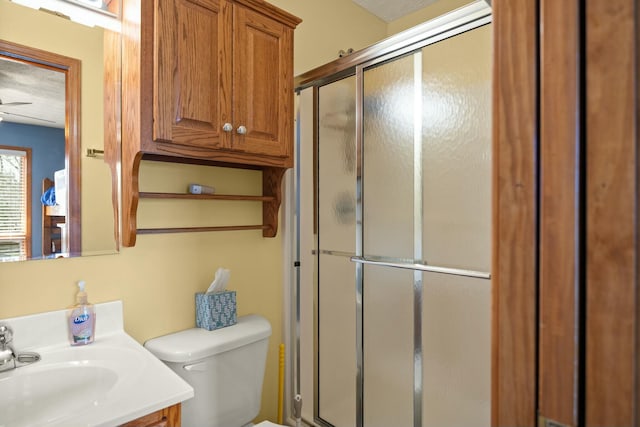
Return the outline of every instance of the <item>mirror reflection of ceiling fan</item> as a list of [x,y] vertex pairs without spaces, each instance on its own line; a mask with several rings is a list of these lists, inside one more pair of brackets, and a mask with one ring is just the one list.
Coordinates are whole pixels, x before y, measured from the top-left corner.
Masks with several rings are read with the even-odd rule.
[[[54,121],[26,115],[15,113],[0,111],[0,119],[4,115],[21,117],[33,119],[52,123],[56,123]],[[22,105],[29,105],[33,102],[12,102],[4,103],[0,98],[0,108],[5,107],[17,106]]]

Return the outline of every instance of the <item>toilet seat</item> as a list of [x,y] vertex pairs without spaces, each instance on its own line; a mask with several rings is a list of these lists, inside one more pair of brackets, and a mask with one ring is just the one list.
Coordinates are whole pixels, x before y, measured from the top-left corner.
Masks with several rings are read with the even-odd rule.
[[255,425],[255,427],[285,427],[282,425],[273,423],[269,421],[264,421]]

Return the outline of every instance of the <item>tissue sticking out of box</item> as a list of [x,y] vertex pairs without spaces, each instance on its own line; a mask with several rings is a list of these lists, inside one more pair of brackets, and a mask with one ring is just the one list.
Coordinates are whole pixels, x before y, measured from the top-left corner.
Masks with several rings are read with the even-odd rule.
[[226,290],[227,284],[230,278],[230,270],[222,268],[218,268],[215,274],[214,280],[210,285],[206,292],[208,294],[221,292]]

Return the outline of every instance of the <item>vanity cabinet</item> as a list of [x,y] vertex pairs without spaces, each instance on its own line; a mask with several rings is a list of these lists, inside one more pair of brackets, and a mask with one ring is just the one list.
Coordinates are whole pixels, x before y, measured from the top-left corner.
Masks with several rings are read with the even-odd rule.
[[131,421],[120,426],[121,427],[181,427],[181,404],[176,404]]
[[[263,230],[265,237],[275,237],[280,196],[280,182],[285,170],[293,166],[293,32],[300,19],[262,0],[124,0],[123,15],[123,95],[122,136],[123,244],[130,247],[135,244],[139,162],[145,159],[263,170],[263,181],[277,187],[267,189],[264,196],[278,203]],[[263,214],[274,210],[273,202],[270,206],[263,206]]]

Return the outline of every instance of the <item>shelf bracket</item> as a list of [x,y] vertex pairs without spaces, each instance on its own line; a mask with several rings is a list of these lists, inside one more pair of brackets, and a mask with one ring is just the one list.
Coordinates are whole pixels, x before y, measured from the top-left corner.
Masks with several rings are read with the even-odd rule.
[[282,197],[281,186],[282,188],[282,181],[286,168],[270,167],[263,168],[263,195],[273,197],[273,200],[263,201],[263,223],[266,227],[263,231],[263,237],[276,237],[278,229],[278,215]]

